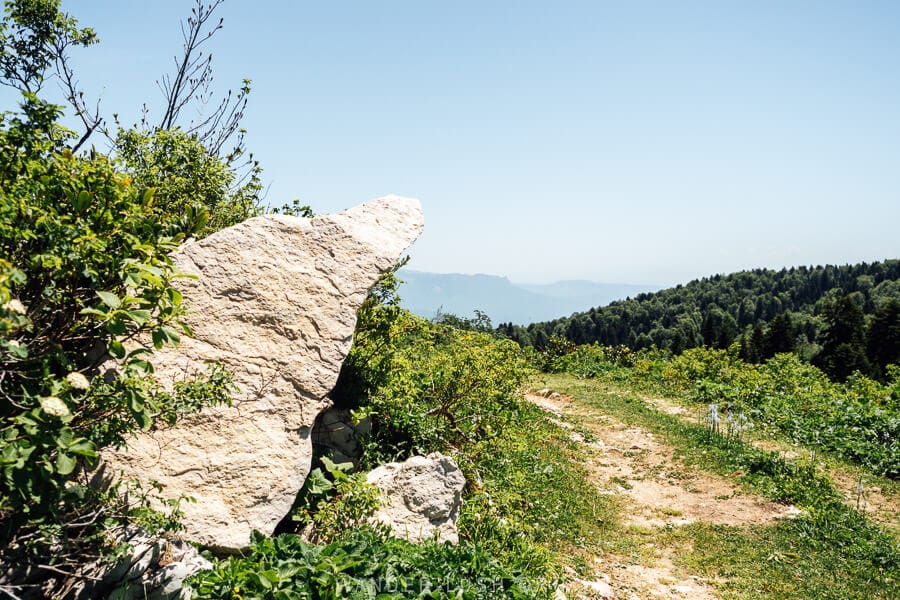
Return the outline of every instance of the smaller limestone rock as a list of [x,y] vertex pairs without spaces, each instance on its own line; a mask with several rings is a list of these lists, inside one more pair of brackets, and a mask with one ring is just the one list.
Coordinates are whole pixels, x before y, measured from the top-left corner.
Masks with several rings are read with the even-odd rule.
[[373,522],[389,525],[395,535],[414,541],[420,541],[436,535],[440,541],[458,542],[457,521],[461,504],[461,494],[466,481],[454,460],[439,453],[433,453],[426,456],[415,456],[402,463],[390,463],[377,468],[368,474],[367,482],[379,487],[387,503],[372,516]]
[[188,591],[183,588],[184,581],[193,574],[203,570],[212,569],[213,565],[198,553],[196,549],[185,543],[180,541],[169,545],[170,562],[148,577],[145,584],[146,589],[151,590],[147,596],[147,600],[162,600],[189,599],[190,595]]
[[[151,544],[143,543],[137,550],[144,550],[140,560],[133,563],[125,578],[109,596],[107,600],[189,600],[190,591],[183,588],[184,580],[199,571],[213,568],[212,563],[202,557],[194,547],[180,540],[173,541],[158,539]],[[152,556],[152,561],[146,562],[148,556]]]
[[321,455],[327,456],[336,463],[350,462],[357,466],[363,451],[359,441],[371,432],[371,422],[367,417],[356,423],[350,411],[345,409],[332,408],[325,411],[316,419],[312,432],[312,440],[314,449]]
[[136,559],[126,573],[125,578],[130,580],[140,577],[144,573],[154,564],[158,561],[161,547],[164,543],[162,540],[159,540],[141,544],[132,550],[132,556]]
[[610,600],[615,598],[615,592],[608,582],[600,580],[593,581],[585,581],[581,582],[585,589],[590,591],[592,598],[600,598]]

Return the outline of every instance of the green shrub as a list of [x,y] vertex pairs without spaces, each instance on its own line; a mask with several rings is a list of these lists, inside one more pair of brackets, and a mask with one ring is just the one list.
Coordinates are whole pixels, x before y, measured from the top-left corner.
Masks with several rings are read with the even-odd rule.
[[[168,255],[183,239],[205,225],[205,212],[200,208],[165,217],[152,210],[153,189],[139,188],[106,157],[94,154],[75,155],[64,146],[71,135],[57,124],[59,109],[26,93],[20,114],[5,113],[0,121],[0,257],[0,352],[3,356],[0,377],[4,398],[0,411],[0,561],[28,562],[19,555],[44,556],[54,547],[52,562],[63,564],[96,547],[95,533],[108,524],[99,514],[124,516],[121,505],[104,512],[110,496],[87,486],[80,467],[92,464],[101,447],[121,444],[129,431],[151,428],[156,422],[172,423],[181,414],[199,409],[204,404],[226,401],[230,388],[229,374],[214,366],[208,376],[181,383],[170,393],[149,382],[151,349],[127,343],[146,338],[154,348],[177,344],[189,330],[180,319],[184,312],[181,295],[171,284],[179,275]],[[118,360],[118,372],[110,377],[100,372],[100,365],[110,356]]]
[[555,373],[567,372],[581,378],[591,378],[618,367],[632,367],[638,355],[624,346],[602,346],[598,344],[576,346],[571,352],[565,353],[553,360],[547,371]]
[[887,382],[881,383],[856,373],[842,383],[832,382],[824,372],[791,353],[778,354],[761,365],[747,364],[732,351],[697,348],[687,350],[678,356],[638,352],[631,368],[624,367],[606,358],[606,351],[599,347],[588,346],[579,348],[556,362],[561,368],[577,377],[600,376],[626,382],[639,388],[673,394],[702,406],[707,417],[711,406],[716,406],[722,417],[744,415],[755,427],[864,466],[881,475],[894,479],[900,478],[900,444],[900,380],[897,367],[889,365],[886,369]]
[[392,537],[385,530],[366,528],[348,530],[327,545],[313,546],[294,535],[283,535],[273,539],[254,533],[249,557],[220,560],[213,570],[195,575],[189,582],[196,600],[286,600],[405,599],[409,598],[448,599],[460,598],[494,600],[552,598],[552,588],[548,585],[532,587],[516,573],[506,570],[479,548],[465,542],[456,546],[431,540],[414,544]]
[[296,507],[292,512],[292,520],[305,524],[304,535],[313,542],[330,542],[353,527],[358,527],[382,505],[379,488],[366,482],[366,472],[351,473],[353,467],[352,463],[336,464],[326,457],[321,457],[324,470],[316,468],[309,473],[299,494]]
[[202,237],[220,229],[239,223],[262,212],[259,197],[261,186],[258,167],[254,166],[247,181],[240,181],[234,170],[224,161],[210,152],[196,135],[177,129],[159,129],[147,132],[133,129],[120,131],[116,140],[117,155],[132,178],[134,186],[155,188],[153,207],[156,213],[162,216],[181,214],[199,201],[209,213],[208,223],[197,230],[196,235]]
[[357,379],[355,393],[339,390],[337,395],[354,406],[357,418],[371,418],[372,432],[365,442],[364,464],[369,466],[434,451],[458,450],[477,441],[497,435],[515,417],[518,406],[516,395],[531,372],[522,350],[513,341],[497,339],[488,334],[432,323],[389,305],[366,307],[368,313],[360,312],[360,321],[346,368],[354,368]]

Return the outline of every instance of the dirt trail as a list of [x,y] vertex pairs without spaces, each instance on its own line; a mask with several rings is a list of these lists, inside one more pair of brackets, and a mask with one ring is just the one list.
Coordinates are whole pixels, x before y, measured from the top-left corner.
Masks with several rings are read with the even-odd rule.
[[[860,510],[888,529],[900,535],[900,497],[896,494],[885,494],[881,488],[868,482],[864,476],[861,483],[859,478],[838,468],[828,467],[827,474],[835,488],[842,493],[847,504]],[[809,459],[812,453],[807,449],[776,440],[751,440],[752,445],[764,450],[777,452],[786,459],[792,460],[800,458]],[[698,421],[697,415],[669,399],[639,395],[642,400],[665,413],[678,416],[693,423]]]
[[[642,528],[686,525],[696,521],[740,526],[767,522],[791,516],[797,509],[770,502],[742,491],[735,483],[686,466],[676,459],[671,448],[651,432],[627,425],[607,415],[584,409],[560,394],[543,390],[526,394],[526,398],[552,414],[556,423],[570,430],[573,439],[583,444],[586,450],[585,463],[602,492],[617,496],[626,503],[627,525]],[[650,546],[644,549],[649,559],[640,564],[618,558],[595,559],[601,580],[587,583],[584,591],[570,590],[584,598],[689,598],[703,600],[719,598],[711,584],[679,569],[673,563],[670,549]],[[583,434],[565,419],[574,416],[587,431]],[[607,594],[595,591],[606,583]]]
[[743,525],[768,522],[791,513],[790,508],[744,492],[737,484],[696,469],[688,468],[675,459],[672,449],[652,433],[640,428],[629,426],[607,415],[580,410],[566,397],[559,395],[549,397],[528,393],[527,398],[555,415],[559,424],[571,428],[563,419],[566,414],[577,416],[592,435],[588,439],[573,430],[573,437],[593,450],[586,456],[586,463],[595,476],[595,481],[605,492],[630,497],[636,510],[630,511],[628,524],[647,526],[684,525],[698,520],[714,524]]

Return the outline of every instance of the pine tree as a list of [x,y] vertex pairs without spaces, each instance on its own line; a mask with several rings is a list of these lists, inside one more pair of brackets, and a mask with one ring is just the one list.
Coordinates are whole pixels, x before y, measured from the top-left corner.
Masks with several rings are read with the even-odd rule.
[[878,376],[883,375],[885,367],[889,364],[900,364],[900,301],[895,299],[875,310],[867,335],[867,356]]
[[822,350],[812,361],[836,381],[844,380],[856,370],[866,374],[871,374],[871,367],[866,355],[865,334],[865,317],[862,310],[849,294],[827,306],[823,313],[826,323],[826,328]]
[[788,312],[777,315],[769,324],[762,339],[761,357],[765,360],[779,353],[786,353],[795,351],[796,339],[796,333],[792,318]]

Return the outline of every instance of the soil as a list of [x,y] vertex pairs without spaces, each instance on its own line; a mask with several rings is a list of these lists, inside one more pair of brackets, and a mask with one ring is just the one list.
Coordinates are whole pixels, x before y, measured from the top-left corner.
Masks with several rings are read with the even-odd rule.
[[[862,482],[858,476],[836,467],[822,463],[832,484],[843,494],[845,503],[865,513],[875,521],[896,534],[900,534],[900,495],[892,485],[886,491],[878,483],[873,484],[870,477],[863,476]],[[811,451],[780,440],[764,439],[752,440],[753,445],[764,450],[777,452],[783,457],[790,460],[811,458]],[[698,418],[686,408],[666,398],[641,396],[642,400],[669,414],[675,415],[696,423]]]
[[[553,415],[553,421],[571,431],[571,437],[585,446],[585,462],[595,482],[604,493],[615,495],[625,504],[626,526],[646,529],[681,526],[695,522],[739,526],[771,522],[797,513],[795,508],[774,503],[742,491],[736,483],[687,466],[676,459],[671,448],[651,432],[627,425],[605,414],[584,410],[567,397],[547,390],[525,394],[526,398]],[[638,562],[631,558],[606,556],[595,558],[597,582],[574,580],[569,590],[577,598],[625,598],[629,600],[649,598],[687,598],[703,600],[720,598],[715,589],[707,580],[693,576],[678,567],[672,561],[672,549],[647,543]],[[566,416],[575,417],[587,432],[580,434]],[[595,589],[605,582],[612,595],[600,595]],[[666,410],[680,415],[684,410],[671,404]]]

